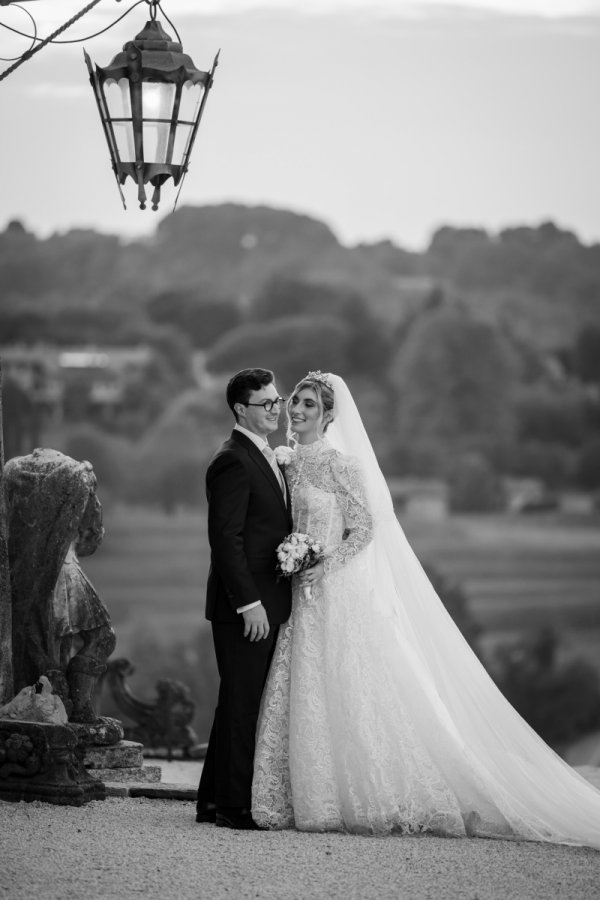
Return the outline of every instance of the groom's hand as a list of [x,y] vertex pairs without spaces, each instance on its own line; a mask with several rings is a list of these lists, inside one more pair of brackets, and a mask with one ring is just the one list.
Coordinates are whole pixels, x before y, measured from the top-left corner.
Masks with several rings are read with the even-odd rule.
[[242,613],[244,621],[244,637],[248,637],[250,641],[256,641],[262,639],[267,638],[270,630],[270,628],[265,609],[262,604]]

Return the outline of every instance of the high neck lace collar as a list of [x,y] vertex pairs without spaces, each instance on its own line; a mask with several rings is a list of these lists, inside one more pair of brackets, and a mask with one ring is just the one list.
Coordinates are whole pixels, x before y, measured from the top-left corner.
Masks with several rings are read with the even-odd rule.
[[320,438],[313,442],[305,445],[301,444],[296,444],[295,450],[299,457],[315,455],[330,446],[325,438]]

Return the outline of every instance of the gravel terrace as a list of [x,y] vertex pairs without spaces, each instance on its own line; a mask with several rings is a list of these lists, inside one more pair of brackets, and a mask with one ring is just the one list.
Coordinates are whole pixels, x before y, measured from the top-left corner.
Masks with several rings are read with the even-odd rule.
[[[600,896],[600,852],[592,849],[523,842],[439,838],[427,836],[370,838],[339,834],[311,834],[295,832],[238,832],[195,823],[193,802],[139,798],[113,798],[79,808],[0,801],[0,897],[9,900],[119,900],[138,897],[148,900],[310,900],[490,900],[597,900]],[[160,761],[164,782],[196,783],[202,763]],[[581,772],[600,787],[600,769],[585,768]]]
[[310,898],[377,900],[396,898],[411,900],[530,900],[593,900],[600,897],[600,852],[589,849],[520,842],[422,837],[369,838],[337,834],[310,834],[294,832],[238,832],[195,823],[193,803],[172,800],[112,799],[78,808],[0,801],[0,897],[12,900],[87,900],[141,897],[150,900],[184,900],[260,898],[271,900],[306,900]]

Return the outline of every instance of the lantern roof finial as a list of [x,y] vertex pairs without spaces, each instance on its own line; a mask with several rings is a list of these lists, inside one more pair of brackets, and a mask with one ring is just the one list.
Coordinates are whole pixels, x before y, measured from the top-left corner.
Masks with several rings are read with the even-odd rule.
[[146,24],[140,33],[137,34],[133,42],[128,42],[122,47],[125,51],[132,43],[140,49],[155,50],[169,50],[177,52],[182,52],[182,45],[178,42],[174,42],[171,36],[165,32],[160,22],[155,19],[151,19]]

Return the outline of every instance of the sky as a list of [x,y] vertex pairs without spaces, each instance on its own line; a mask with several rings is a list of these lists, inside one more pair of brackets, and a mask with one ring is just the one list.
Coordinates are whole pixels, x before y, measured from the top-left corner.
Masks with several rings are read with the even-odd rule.
[[[291,209],[326,222],[345,245],[389,239],[408,249],[423,249],[439,226],[501,228],[550,220],[573,231],[586,243],[600,241],[600,0],[279,0],[163,0],[163,10],[176,25],[185,48],[199,69],[208,69],[218,48],[222,54],[178,205],[236,202]],[[104,65],[140,30],[148,16],[143,3],[105,34],[82,43],[47,47],[0,83],[0,162],[3,170],[0,194],[0,230],[15,217],[40,237],[82,226],[131,238],[152,233],[158,221],[172,210],[176,191],[165,185],[159,212],[138,210],[133,183],[124,185],[128,209],[121,206],[83,59],[83,45],[97,64]],[[0,7],[0,21],[30,33],[29,11],[35,18],[40,36],[48,35],[86,5],[86,0],[25,0],[20,7]],[[132,5],[131,0],[104,0],[61,37],[87,36],[112,22]],[[0,27],[0,57],[19,55],[29,44],[25,40]]]

